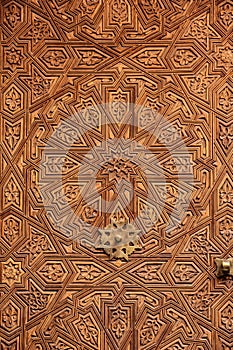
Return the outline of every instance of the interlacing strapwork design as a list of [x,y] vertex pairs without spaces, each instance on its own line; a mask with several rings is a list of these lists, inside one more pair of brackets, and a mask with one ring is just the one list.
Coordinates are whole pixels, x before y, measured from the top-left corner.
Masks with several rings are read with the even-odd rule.
[[134,0],[43,0],[3,0],[1,4],[1,112],[0,131],[1,146],[0,169],[1,190],[0,273],[0,350],[150,350],[232,350],[233,312],[232,294],[233,282],[231,278],[216,279],[214,259],[232,257],[233,231],[233,42],[232,37],[233,5],[231,0]]

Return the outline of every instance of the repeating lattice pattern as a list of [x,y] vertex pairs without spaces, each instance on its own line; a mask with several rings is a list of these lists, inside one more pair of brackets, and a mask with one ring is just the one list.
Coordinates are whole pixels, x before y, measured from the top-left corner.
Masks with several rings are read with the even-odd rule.
[[[231,0],[44,0],[2,0],[1,5],[1,80],[2,88],[1,111],[1,219],[2,225],[0,246],[1,282],[0,350],[150,350],[233,350],[233,282],[216,280],[214,261],[216,257],[232,257],[233,229],[233,160],[233,82],[232,78],[233,56],[233,5]],[[43,150],[58,124],[79,111],[79,122],[89,130],[71,146],[63,163],[51,154],[48,169],[53,173],[62,172],[64,189],[61,194],[52,184],[48,189],[58,206],[65,201],[77,217],[97,228],[93,235],[98,239],[98,228],[105,229],[114,218],[131,220],[141,216],[148,221],[148,232],[140,236],[139,247],[126,259],[110,259],[104,250],[89,244],[84,239],[73,240],[61,233],[56,223],[64,219],[58,211],[46,212],[40,190],[39,181]],[[78,170],[85,155],[105,140],[115,138],[135,141],[153,154],[164,171],[166,185],[154,184],[154,195],[166,202],[159,216],[153,203],[148,203],[145,171],[133,161],[124,158],[119,162],[109,158],[96,175],[99,193],[88,196],[88,205],[80,196],[77,180]],[[107,201],[115,199],[115,190],[120,179],[134,185],[134,199],[124,208],[117,204],[111,214],[105,214],[97,195]],[[177,173],[188,175],[193,170],[194,187],[190,204],[180,225],[167,231],[168,220],[175,205],[174,219],[179,216],[189,188],[181,178],[178,186]],[[169,127],[161,125],[157,141],[144,129],[154,123],[154,114],[147,111],[159,112],[169,123]],[[189,160],[181,154],[174,162],[172,154],[181,138],[189,151]],[[134,127],[129,126],[128,104],[141,106],[138,120],[134,121]],[[112,106],[108,112],[112,123],[100,125],[102,103]],[[60,137],[61,142],[67,143],[69,135],[69,124]]]

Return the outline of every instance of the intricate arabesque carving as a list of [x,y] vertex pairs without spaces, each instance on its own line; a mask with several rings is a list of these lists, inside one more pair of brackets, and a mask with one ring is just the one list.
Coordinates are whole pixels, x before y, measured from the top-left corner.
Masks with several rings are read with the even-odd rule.
[[[230,298],[232,279],[214,280],[214,259],[230,257],[233,234],[232,208],[233,204],[232,159],[233,141],[233,90],[232,85],[233,49],[231,36],[233,17],[233,6],[230,0],[211,1],[162,0],[86,0],[72,1],[66,0],[22,1],[11,0],[1,2],[2,26],[1,30],[2,74],[0,175],[2,197],[0,201],[2,220],[0,243],[1,263],[1,350],[117,350],[143,350],[157,348],[161,350],[232,350],[232,302]],[[54,208],[50,209],[40,189],[45,178],[50,180],[45,191],[52,196]],[[191,181],[186,180],[193,173],[193,190],[183,216],[181,208],[187,199]],[[49,148],[43,168],[41,162],[45,147]],[[102,153],[110,150],[112,154],[101,161]],[[188,149],[186,156],[180,146],[182,140]],[[117,189],[125,198],[118,203]],[[121,234],[129,240],[120,245]],[[51,136],[57,129],[57,139]],[[61,229],[68,223],[66,232]],[[80,219],[73,224],[72,218]],[[114,146],[123,139],[118,148]]]
[[48,23],[44,21],[39,18],[35,17],[33,23],[32,29],[31,30],[31,34],[33,39],[33,43],[36,44],[42,40],[43,39],[48,39],[53,37],[51,29]]
[[32,317],[43,311],[45,311],[48,304],[49,299],[49,295],[40,291],[34,284],[31,284],[28,292],[24,293],[23,297],[25,299],[29,309],[29,313],[30,317]]

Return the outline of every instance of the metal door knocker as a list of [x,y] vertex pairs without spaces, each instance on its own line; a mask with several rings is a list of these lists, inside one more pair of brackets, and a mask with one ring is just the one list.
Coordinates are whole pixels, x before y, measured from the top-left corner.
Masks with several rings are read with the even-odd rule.
[[216,258],[215,261],[217,266],[217,270],[216,273],[217,277],[221,277],[232,276],[233,278],[233,258],[226,259],[222,259]]

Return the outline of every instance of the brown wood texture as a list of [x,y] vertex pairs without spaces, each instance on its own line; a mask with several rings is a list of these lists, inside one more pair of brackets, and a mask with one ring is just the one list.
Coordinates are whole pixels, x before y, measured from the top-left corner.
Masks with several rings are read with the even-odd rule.
[[[1,177],[0,298],[0,350],[11,350],[233,350],[233,283],[231,278],[216,279],[215,258],[232,258],[233,228],[233,84],[232,76],[233,58],[233,1],[195,0],[28,0],[6,1],[1,2],[1,148],[0,171]],[[158,168],[163,170],[165,184],[155,180],[153,194],[162,206],[148,199],[150,161],[141,159],[146,155],[143,148],[157,160]],[[128,228],[122,229],[127,237],[134,231],[134,239],[121,249],[102,248],[95,242],[104,243],[109,235],[114,241],[121,240],[116,234],[122,227],[120,221],[128,222]],[[84,175],[95,171],[96,193],[89,191],[82,198],[80,186],[79,170]],[[52,136],[58,128],[60,144],[69,149],[63,158],[53,154]],[[133,197],[126,206],[117,201],[116,189],[121,183],[120,193],[129,193],[127,186],[132,185]],[[82,132],[74,141],[70,135],[76,130],[68,123],[75,114]],[[54,205],[50,211],[46,208],[41,190],[41,180]],[[193,176],[193,186],[188,208],[182,209],[190,188],[186,180],[191,172]],[[148,229],[137,234],[137,226],[133,221],[139,217],[148,225]],[[42,160],[45,149],[50,143],[49,166],[43,168]],[[155,133],[149,131],[159,114],[165,122],[158,126]],[[104,213],[103,202],[115,201],[115,207],[109,213]],[[187,152],[173,158],[182,141]],[[69,226],[77,235],[76,239],[63,231]],[[57,172],[62,178],[60,188],[55,180]],[[87,155],[95,151],[94,161],[87,160]],[[104,114],[111,122],[100,125]],[[90,231],[82,227],[78,223],[90,224]],[[129,109],[141,106],[138,114]]]

